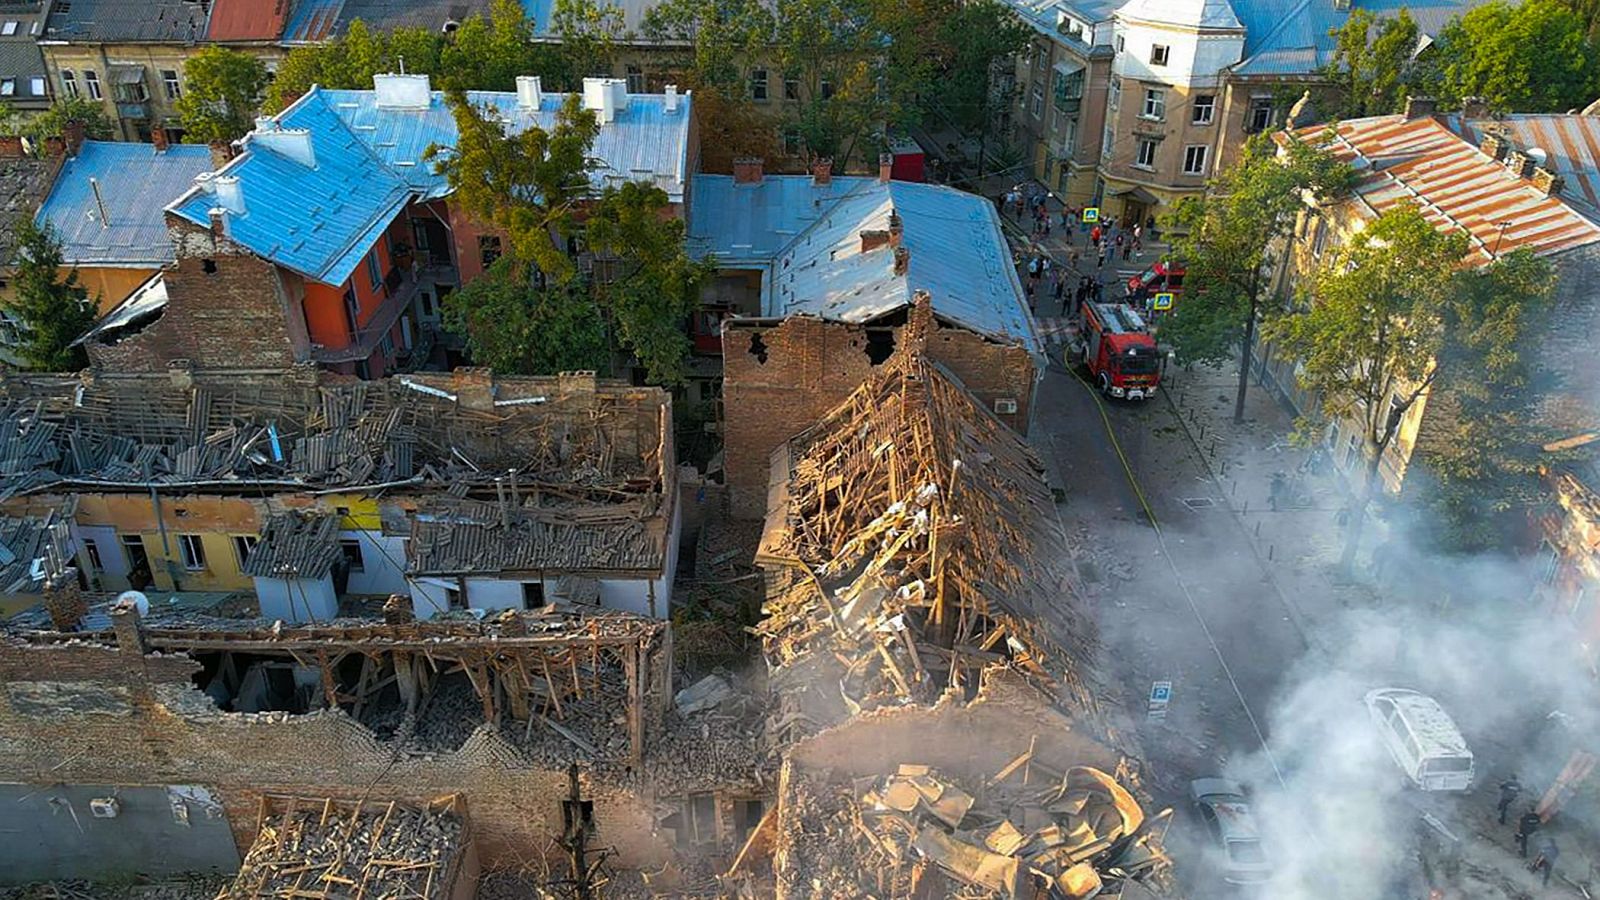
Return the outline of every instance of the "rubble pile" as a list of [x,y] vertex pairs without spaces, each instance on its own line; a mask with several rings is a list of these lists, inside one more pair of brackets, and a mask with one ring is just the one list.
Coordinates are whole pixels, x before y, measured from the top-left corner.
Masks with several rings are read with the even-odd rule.
[[212,900],[229,880],[226,876],[190,875],[133,883],[102,883],[79,879],[33,883],[0,888],[0,900]]
[[353,803],[328,799],[266,798],[259,833],[233,882],[216,895],[216,900],[243,898],[420,898],[426,900],[451,897],[456,880],[477,869],[475,863],[466,866],[463,855],[468,843],[463,819],[458,813],[454,795],[428,805],[425,810],[397,803]]
[[[808,823],[800,828],[790,855],[810,865],[811,884],[800,892],[824,890],[836,896],[985,898],[996,897],[1115,897],[1126,883],[1154,878],[1167,867],[1168,860],[1136,799],[1108,773],[1085,766],[1054,772],[1026,752],[990,780],[966,784],[924,765],[903,765],[887,776],[858,779],[837,789],[830,803],[825,793],[791,792]],[[841,893],[839,879],[854,883]]]

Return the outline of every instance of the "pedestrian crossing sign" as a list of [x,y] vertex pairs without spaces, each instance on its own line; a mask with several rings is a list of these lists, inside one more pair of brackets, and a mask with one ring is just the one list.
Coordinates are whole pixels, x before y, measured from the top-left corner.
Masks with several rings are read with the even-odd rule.
[[1085,207],[1082,211],[1082,222],[1087,223],[1096,223],[1099,219],[1100,209],[1097,207]]
[[1152,308],[1157,311],[1166,311],[1171,309],[1176,295],[1172,292],[1159,292],[1154,294]]

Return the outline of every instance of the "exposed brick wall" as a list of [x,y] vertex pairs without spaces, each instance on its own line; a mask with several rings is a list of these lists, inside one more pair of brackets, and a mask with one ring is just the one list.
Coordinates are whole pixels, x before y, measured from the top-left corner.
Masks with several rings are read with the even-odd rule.
[[92,367],[105,372],[164,372],[171,361],[186,359],[199,369],[284,368],[307,356],[303,316],[291,290],[273,264],[196,225],[168,213],[168,226],[177,250],[177,262],[163,271],[170,301],[159,319],[114,344],[90,342],[87,347]]
[[[463,794],[486,868],[513,866],[549,851],[562,828],[561,799],[568,794],[565,766],[540,760],[482,727],[458,750],[417,757],[400,754],[341,711],[243,714],[219,712],[189,681],[197,665],[180,653],[133,657],[116,649],[87,645],[32,647],[0,642],[0,769],[13,781],[44,784],[200,784],[210,788],[223,803],[242,852],[253,841],[259,798],[264,793],[425,801],[453,793]],[[636,783],[582,769],[583,795],[594,803],[597,845],[617,847],[616,865],[658,868],[672,851],[656,827],[656,798]]]
[[[733,515],[744,519],[764,516],[770,454],[777,446],[813,424],[844,399],[872,373],[874,367],[867,354],[868,328],[809,317],[792,317],[776,325],[728,319],[724,325],[724,409],[725,465]],[[963,328],[934,325],[927,338],[927,356],[948,368],[991,412],[997,399],[1015,399],[1017,412],[998,417],[1018,431],[1026,431],[1035,382],[1034,359],[1021,347],[996,343]],[[752,348],[757,338],[765,354],[765,363]],[[898,348],[901,328],[892,329]]]

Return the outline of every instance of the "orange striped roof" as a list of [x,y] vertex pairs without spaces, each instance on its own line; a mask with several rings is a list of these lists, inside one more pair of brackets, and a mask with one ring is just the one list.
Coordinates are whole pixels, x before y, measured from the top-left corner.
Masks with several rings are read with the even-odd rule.
[[1432,116],[1408,120],[1400,115],[1347,120],[1297,130],[1298,137],[1324,147],[1359,170],[1354,192],[1372,218],[1402,203],[1418,204],[1425,218],[1441,229],[1463,230],[1471,240],[1473,254],[1481,264],[1525,246],[1543,257],[1600,241],[1600,223],[1558,197],[1548,197]]

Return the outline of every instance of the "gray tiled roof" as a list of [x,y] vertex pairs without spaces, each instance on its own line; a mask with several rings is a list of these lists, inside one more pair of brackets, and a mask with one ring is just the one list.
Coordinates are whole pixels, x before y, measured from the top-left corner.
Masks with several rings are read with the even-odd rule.
[[46,28],[46,39],[73,41],[189,42],[203,39],[207,29],[208,7],[196,0],[73,0],[70,4],[60,3],[52,10]]

